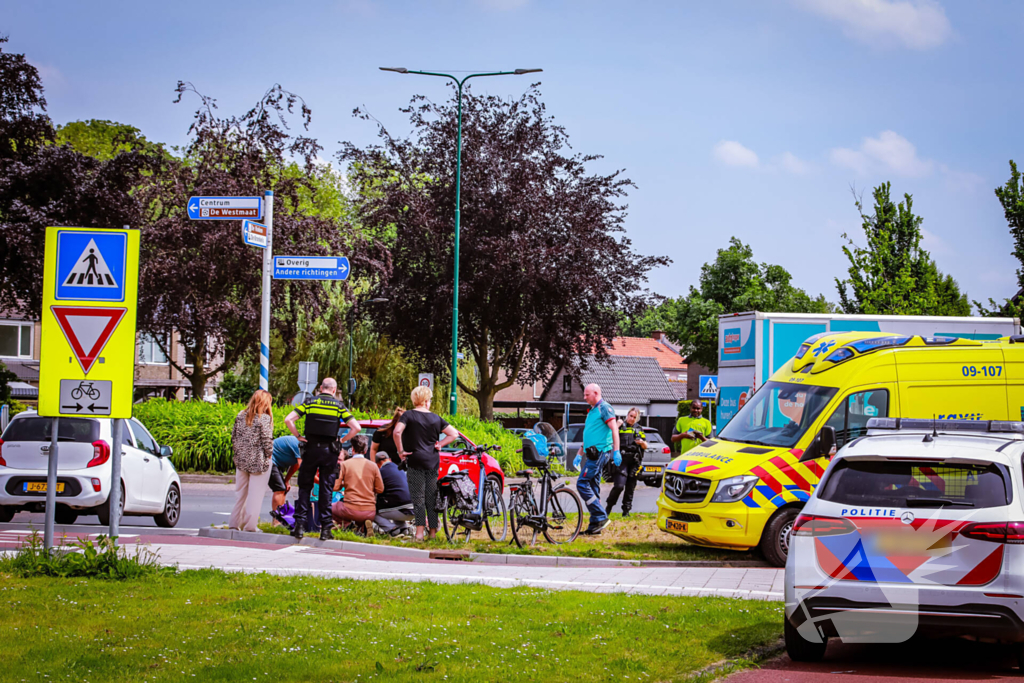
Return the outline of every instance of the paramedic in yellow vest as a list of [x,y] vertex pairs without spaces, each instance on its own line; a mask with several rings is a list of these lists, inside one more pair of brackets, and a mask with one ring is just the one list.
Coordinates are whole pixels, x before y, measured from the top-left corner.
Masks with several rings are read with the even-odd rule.
[[710,421],[702,416],[703,405],[699,399],[694,399],[691,403],[689,416],[680,417],[677,421],[674,433],[671,438],[673,443],[679,443],[680,455],[684,454],[698,444],[703,442],[711,436],[712,428]]

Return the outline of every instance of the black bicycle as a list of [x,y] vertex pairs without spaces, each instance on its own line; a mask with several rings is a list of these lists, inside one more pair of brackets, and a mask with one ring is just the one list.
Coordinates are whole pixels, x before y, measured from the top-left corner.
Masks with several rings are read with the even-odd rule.
[[528,439],[523,439],[523,462],[534,467],[540,472],[540,487],[539,498],[535,495],[532,477],[533,469],[520,470],[515,475],[526,478],[524,482],[510,485],[510,520],[515,543],[520,547],[533,546],[540,533],[552,544],[570,543],[580,534],[583,518],[583,503],[576,491],[557,481],[559,477],[550,471],[547,460],[539,454],[535,444]]
[[481,488],[474,484],[467,470],[457,470],[442,477],[438,483],[437,509],[441,514],[446,537],[449,542],[467,542],[473,532],[479,532],[485,528],[490,539],[497,542],[504,541],[508,533],[508,517],[500,482],[496,477],[487,476],[483,456],[486,451],[496,451],[501,449],[501,445],[479,446],[456,453],[459,457],[476,457],[478,466],[478,481],[486,482]]

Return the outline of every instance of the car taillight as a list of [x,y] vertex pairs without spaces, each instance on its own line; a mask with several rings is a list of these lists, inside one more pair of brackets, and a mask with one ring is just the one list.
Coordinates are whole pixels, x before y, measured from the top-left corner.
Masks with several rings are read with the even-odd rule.
[[101,465],[105,463],[110,459],[111,451],[109,444],[102,440],[97,440],[91,444],[94,450],[92,459],[87,463],[87,467],[92,467]]
[[811,515],[800,514],[795,521],[792,532],[793,536],[824,536],[845,534],[855,531],[856,527],[848,519]]
[[671,454],[671,450],[670,447],[667,446],[663,446],[662,453],[665,454]]
[[1011,544],[1024,544],[1024,522],[978,522],[968,524],[960,530],[959,534],[970,539]]
[[2,448],[3,442],[4,441],[0,440],[0,466],[6,466],[6,462],[3,457],[2,454]]

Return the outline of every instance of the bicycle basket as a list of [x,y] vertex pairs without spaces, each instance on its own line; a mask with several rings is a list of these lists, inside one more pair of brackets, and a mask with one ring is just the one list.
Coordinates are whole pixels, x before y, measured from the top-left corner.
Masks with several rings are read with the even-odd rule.
[[547,465],[547,460],[541,453],[536,444],[533,438],[546,439],[542,435],[536,434],[531,434],[522,440],[522,454],[525,467],[541,467]]

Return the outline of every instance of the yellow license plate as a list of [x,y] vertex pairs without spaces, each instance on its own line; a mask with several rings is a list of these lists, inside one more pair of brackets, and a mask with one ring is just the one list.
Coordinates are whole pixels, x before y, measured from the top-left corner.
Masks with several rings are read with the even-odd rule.
[[937,555],[947,554],[951,546],[952,534],[946,534],[938,535],[925,532],[915,531],[916,532],[889,533],[881,532],[874,534],[874,550],[881,554],[890,555],[918,555],[922,554]]
[[[47,492],[47,482],[26,482],[24,485],[24,492]],[[65,484],[62,482],[58,482],[56,489],[58,493],[63,493]]]
[[682,522],[677,520],[669,519],[666,522],[666,530],[670,531],[674,531],[686,533],[688,530],[688,523]]
[[662,468],[657,466],[646,466],[644,469],[645,472],[657,473],[661,473]]

